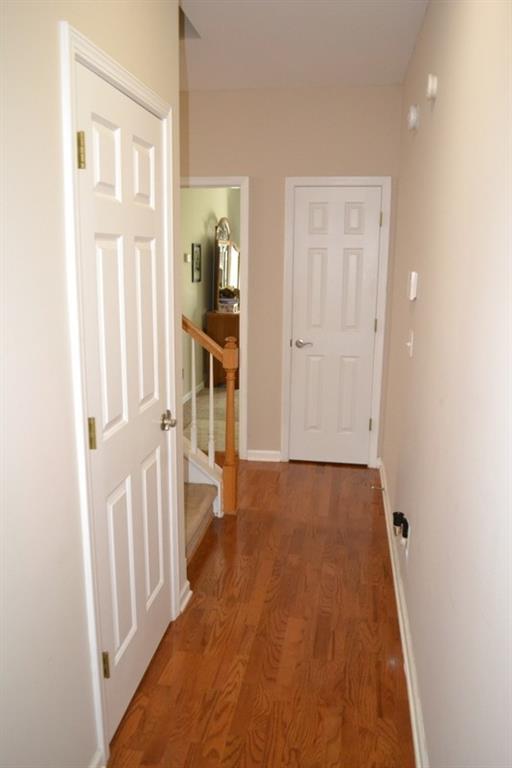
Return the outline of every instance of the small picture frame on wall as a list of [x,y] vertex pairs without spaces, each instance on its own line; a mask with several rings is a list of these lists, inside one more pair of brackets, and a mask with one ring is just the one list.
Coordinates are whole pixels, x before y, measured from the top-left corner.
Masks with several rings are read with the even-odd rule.
[[201,244],[193,243],[192,246],[192,282],[200,282],[202,278],[202,269],[201,248]]

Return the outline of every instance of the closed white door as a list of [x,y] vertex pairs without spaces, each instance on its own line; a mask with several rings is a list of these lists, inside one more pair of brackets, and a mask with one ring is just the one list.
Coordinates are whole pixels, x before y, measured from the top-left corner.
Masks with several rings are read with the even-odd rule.
[[85,169],[78,170],[79,205],[87,408],[89,418],[95,420],[96,446],[89,450],[96,570],[102,649],[109,667],[104,684],[109,739],[113,734],[171,618],[170,569],[170,520],[171,508],[169,483],[170,435],[161,429],[161,416],[168,406],[165,356],[164,229],[162,153],[162,124],[157,118],[83,66],[78,66],[77,128],[85,133]]
[[381,187],[301,187],[295,189],[294,212],[291,396],[290,411],[290,459],[368,464],[375,332],[381,199]]

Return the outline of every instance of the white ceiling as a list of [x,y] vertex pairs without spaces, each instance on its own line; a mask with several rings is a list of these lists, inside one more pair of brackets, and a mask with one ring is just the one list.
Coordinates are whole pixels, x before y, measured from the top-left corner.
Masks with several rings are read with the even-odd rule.
[[402,82],[426,8],[427,0],[181,0],[181,6],[200,37],[184,39],[181,44],[181,87],[186,90],[316,86],[325,85],[384,85]]

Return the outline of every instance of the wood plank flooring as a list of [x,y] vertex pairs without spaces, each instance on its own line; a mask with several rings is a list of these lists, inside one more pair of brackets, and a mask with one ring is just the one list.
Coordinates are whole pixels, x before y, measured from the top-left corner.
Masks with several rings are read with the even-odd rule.
[[413,768],[414,760],[403,662],[380,493],[369,488],[379,480],[376,471],[361,468],[301,463],[265,464],[240,462],[239,516],[215,520],[190,565],[189,574],[194,595],[184,614],[170,626],[112,742],[109,768],[277,767],[304,768]]

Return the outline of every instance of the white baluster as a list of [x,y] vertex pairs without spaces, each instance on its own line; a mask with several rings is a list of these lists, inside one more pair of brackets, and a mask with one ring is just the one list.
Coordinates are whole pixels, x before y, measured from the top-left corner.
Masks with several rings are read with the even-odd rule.
[[215,450],[214,419],[214,381],[213,372],[214,368],[213,363],[213,356],[210,352],[209,359],[209,421],[208,444],[208,452],[209,466],[212,467],[215,465]]
[[197,453],[197,415],[196,392],[196,366],[195,343],[194,339],[191,337],[191,386],[192,390],[191,399],[191,449],[193,453]]

